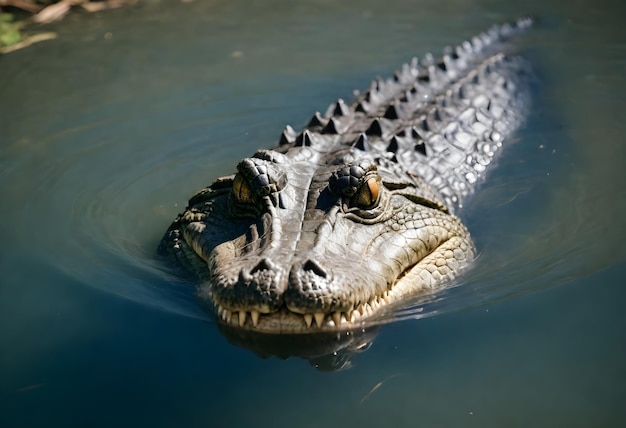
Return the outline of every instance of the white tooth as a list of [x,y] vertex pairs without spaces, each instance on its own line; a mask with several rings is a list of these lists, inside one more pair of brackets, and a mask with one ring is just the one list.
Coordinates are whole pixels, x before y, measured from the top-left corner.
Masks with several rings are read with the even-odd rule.
[[260,315],[259,311],[253,310],[251,312],[252,323],[255,328],[258,324],[258,322]]
[[345,319],[350,322],[352,322],[353,315],[354,310],[350,309],[352,310],[347,311],[345,315]]
[[356,322],[361,316],[361,313],[357,310],[353,310],[351,314],[350,321],[352,323]]
[[220,305],[218,305],[217,308],[217,312],[218,318],[221,318],[223,310],[223,307]]
[[246,318],[247,316],[247,312],[245,311],[239,311],[238,314],[238,322],[240,327],[242,327],[245,323]]
[[347,317],[346,315],[348,314],[341,314],[340,322],[342,323],[346,323],[347,321]]
[[359,304],[358,308],[357,306],[357,310],[362,316],[365,311],[365,304]]
[[229,323],[230,323],[231,317],[232,315],[230,311],[229,310],[225,310],[224,313],[224,320]]
[[304,317],[305,323],[307,327],[311,327],[312,322],[313,318],[313,315],[311,314],[304,314]]
[[315,313],[314,316],[316,323],[318,327],[321,327],[324,320],[324,313]]
[[337,312],[339,311],[332,313],[332,318],[336,326],[339,326],[341,322],[341,312]]
[[363,315],[365,316],[368,316],[372,311],[372,305],[371,307],[370,303],[366,303],[363,305],[364,307]]

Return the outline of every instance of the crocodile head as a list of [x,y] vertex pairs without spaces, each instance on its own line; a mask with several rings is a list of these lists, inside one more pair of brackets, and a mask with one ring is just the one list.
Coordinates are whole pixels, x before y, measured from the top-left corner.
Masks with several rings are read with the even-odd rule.
[[261,332],[284,333],[322,332],[351,329],[380,321],[376,316],[389,306],[450,283],[473,257],[475,251],[468,232],[452,212],[473,191],[502,144],[524,120],[528,105],[530,72],[524,60],[504,54],[502,41],[531,25],[531,20],[521,19],[512,24],[498,25],[457,47],[448,49],[438,61],[431,55],[413,60],[388,80],[377,79],[349,106],[340,99],[330,106],[324,117],[317,112],[299,135],[287,126],[275,150],[261,151],[239,163],[236,174],[221,178],[191,198],[186,211],[178,216],[161,242],[160,250],[171,255],[181,265],[199,274],[204,279],[197,293],[213,307],[221,322],[234,327]]
[[[414,175],[393,169],[395,164],[383,158],[375,158],[353,149],[343,153],[321,154],[306,147],[290,148],[289,157],[277,151],[261,151],[239,163],[236,174],[221,178],[191,198],[188,208],[171,226],[160,247],[173,255],[180,263],[202,275],[206,279],[199,288],[199,296],[211,304],[221,322],[247,329],[272,333],[292,333],[350,329],[374,317],[387,305],[413,295],[430,291],[450,281],[473,258],[474,248],[465,227],[444,205],[443,199]],[[330,157],[336,160],[320,162]]]

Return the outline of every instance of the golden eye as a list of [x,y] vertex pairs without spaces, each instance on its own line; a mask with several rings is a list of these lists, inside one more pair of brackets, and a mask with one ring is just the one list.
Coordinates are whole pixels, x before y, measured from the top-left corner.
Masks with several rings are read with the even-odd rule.
[[236,174],[233,183],[233,196],[236,203],[243,204],[255,204],[255,199],[251,189],[247,181],[238,174]]
[[371,209],[378,205],[380,198],[380,177],[376,175],[368,178],[360,187],[355,195],[351,198],[351,205],[363,209]]

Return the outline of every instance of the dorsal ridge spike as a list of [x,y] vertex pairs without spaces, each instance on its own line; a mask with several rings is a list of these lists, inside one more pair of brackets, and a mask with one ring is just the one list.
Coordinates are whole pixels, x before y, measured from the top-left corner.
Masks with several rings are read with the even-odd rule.
[[312,144],[312,139],[311,132],[305,129],[295,140],[294,145],[297,146],[311,146]]
[[425,156],[427,155],[425,142],[421,139],[420,139],[415,143],[414,147],[415,151]]
[[279,142],[279,145],[285,145],[290,144],[294,141],[293,140],[289,134],[288,134],[286,129],[282,131]]
[[392,137],[386,149],[387,152],[397,153],[399,148],[399,141],[397,137],[395,136],[393,137]]
[[423,58],[422,63],[422,65],[427,67],[432,65],[434,62],[434,55],[433,57],[432,53],[426,53]]
[[454,48],[451,54],[451,57],[455,60],[457,60],[463,57],[464,57],[465,53],[461,47],[459,46],[458,46]]
[[395,120],[399,118],[398,112],[396,107],[395,104],[390,104],[386,110],[383,116],[384,118],[392,120]]
[[368,92],[371,98],[371,94],[377,92],[379,89],[378,84],[376,80],[373,80],[370,84]]
[[359,150],[364,151],[368,151],[371,149],[367,140],[367,136],[365,133],[361,133],[358,138],[354,141],[353,147]]
[[310,120],[307,125],[307,128],[312,128],[316,127],[323,126],[325,125],[325,121],[322,117],[319,112],[316,112]]
[[460,85],[458,89],[458,95],[460,99],[464,99],[468,98],[468,91],[466,86],[464,85]]
[[348,115],[349,113],[349,108],[346,104],[342,98],[339,98],[334,105],[331,105],[332,110],[331,115],[335,117],[339,117]]
[[426,84],[430,83],[431,77],[430,79],[430,75],[428,71],[424,72],[422,72],[418,75],[417,80],[418,83],[421,84]]
[[412,128],[411,126],[411,137],[415,139],[417,139],[421,138],[420,134],[419,133],[415,127],[414,125]]
[[358,102],[355,108],[355,112],[367,113],[368,109],[369,111],[369,106],[365,100],[361,100],[363,101]]
[[445,55],[444,57],[440,59],[437,63],[437,66],[441,71],[446,72],[448,71],[448,66],[445,59]]
[[466,40],[462,42],[460,46],[466,55],[470,55],[474,54],[474,50],[471,44],[468,40]]
[[479,73],[475,73],[472,77],[471,82],[472,84],[476,85],[481,83],[481,76],[480,78]]
[[451,97],[447,96],[443,96],[441,100],[441,103],[442,107],[449,107],[451,102]]
[[371,136],[375,136],[382,137],[383,133],[383,127],[380,118],[375,118],[365,132],[366,135]]
[[286,125],[283,131],[282,131],[279,143],[280,145],[293,143],[297,135],[295,131],[290,125]]
[[324,134],[337,134],[339,133],[338,128],[339,127],[337,122],[335,118],[330,118],[327,123],[325,127],[322,129],[321,133]]
[[435,106],[432,111],[432,115],[435,121],[441,121],[443,120],[443,116],[441,108],[437,106]]

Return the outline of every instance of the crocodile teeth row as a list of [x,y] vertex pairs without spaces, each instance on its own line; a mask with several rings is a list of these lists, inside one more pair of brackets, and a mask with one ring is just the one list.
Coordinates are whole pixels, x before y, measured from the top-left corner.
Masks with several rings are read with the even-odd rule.
[[[332,327],[336,327],[348,323],[355,323],[360,319],[371,315],[375,312],[382,306],[390,302],[389,297],[389,292],[385,291],[382,296],[376,296],[365,303],[361,303],[357,307],[345,312],[338,311],[328,314],[320,312],[311,314],[309,313],[302,315],[305,324],[307,328],[311,328],[314,322],[316,327],[321,328],[325,323]],[[219,305],[217,311],[219,318],[229,324],[244,327],[249,315],[253,327],[257,327],[261,316],[260,312],[255,310],[249,311],[230,311]],[[237,314],[236,319],[233,315]]]
[[348,323],[354,323],[360,320],[360,319],[371,315],[384,305],[390,303],[389,296],[389,292],[385,291],[382,296],[376,296],[368,302],[359,304],[357,307],[345,312],[338,311],[327,315],[323,313],[305,314],[303,316],[306,327],[311,328],[313,325],[313,320],[318,328],[323,326],[326,323],[332,327],[336,327]]
[[230,311],[224,308],[220,304],[217,311],[219,318],[226,322],[231,324],[235,324],[233,316],[236,312],[237,316],[237,324],[241,327],[243,327],[249,314],[253,326],[257,327],[260,315],[259,311],[254,310],[250,311]]

